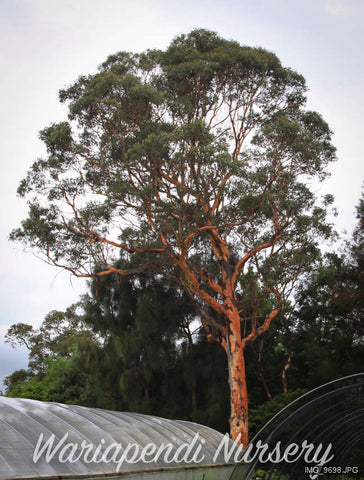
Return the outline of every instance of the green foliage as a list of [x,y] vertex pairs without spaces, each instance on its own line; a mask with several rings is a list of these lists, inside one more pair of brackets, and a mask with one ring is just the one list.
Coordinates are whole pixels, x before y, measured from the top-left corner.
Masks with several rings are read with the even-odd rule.
[[311,275],[298,291],[297,332],[295,339],[296,361],[297,368],[304,374],[300,385],[315,386],[330,380],[361,371],[364,360],[363,297],[362,293],[364,288],[363,277],[363,226],[361,208],[363,201],[362,196],[358,208],[358,224],[354,231],[352,240],[346,244],[344,252],[340,255],[336,253],[328,254],[321,268]]
[[[47,148],[48,157],[36,162],[19,188],[19,195],[32,197],[28,217],[10,237],[34,249],[48,262],[65,268],[77,275],[92,276],[114,272],[120,253],[132,268],[118,273],[157,272],[191,292],[200,309],[206,309],[203,291],[215,299],[215,322],[225,323],[217,303],[224,304],[212,283],[222,286],[226,271],[243,274],[243,268],[252,268],[260,274],[257,281],[266,297],[277,302],[272,285],[282,297],[297,278],[316,264],[321,240],[331,237],[331,227],[325,221],[326,209],[317,207],[315,196],[306,185],[309,178],[325,178],[327,163],[335,159],[335,150],[330,141],[331,131],[318,113],[305,110],[305,82],[302,76],[283,66],[276,55],[261,48],[253,48],[223,39],[213,32],[201,29],[176,38],[165,51],[149,51],[139,54],[123,52],[110,56],[95,75],[82,76],[74,84],[60,92],[60,100],[69,106],[69,120],[45,128],[40,135]],[[229,250],[228,262],[222,263],[214,246],[217,240],[226,244]],[[213,262],[200,261],[213,253]],[[197,277],[199,288],[191,281],[191,274]],[[237,266],[240,258],[247,258],[242,267]]]
[[300,388],[293,391],[286,393],[280,394],[274,397],[271,401],[263,403],[258,408],[250,409],[250,424],[251,438],[261,430],[266,424],[270,419],[293,401],[301,396],[308,390]]
[[[90,295],[86,295],[79,304],[72,306],[64,312],[49,312],[38,331],[25,324],[11,326],[6,337],[13,346],[24,344],[30,349],[30,369],[15,372],[6,379],[7,395],[93,406],[117,410],[134,411],[196,421],[226,432],[228,428],[229,400],[225,352],[215,343],[209,343],[200,327],[198,314],[193,303],[179,288],[161,283],[151,276],[123,277],[118,275],[102,276],[90,284]],[[361,266],[362,217],[358,216],[359,223],[342,256],[329,255],[321,267],[305,281],[297,293],[298,304],[295,315],[291,315],[292,305],[287,305],[272,328],[247,350],[246,355],[250,410],[250,431],[252,436],[284,407],[306,391],[338,377],[358,372],[363,358],[362,327]],[[241,280],[241,304],[244,308],[244,319],[254,315],[254,306],[262,294],[255,270],[250,270]],[[292,344],[292,363],[287,372],[288,394],[282,394],[281,373],[287,361],[290,339]],[[266,298],[256,313],[265,315],[273,308]],[[273,399],[269,402],[262,381],[262,372]],[[118,262],[118,269],[127,267],[123,262]]]
[[[29,199],[29,215],[10,237],[33,249],[48,262],[79,276],[98,278],[92,289],[99,299],[84,299],[85,320],[104,339],[101,346],[85,331],[75,339],[82,363],[95,380],[93,393],[96,404],[111,408],[155,412],[169,416],[226,424],[226,393],[222,387],[226,367],[217,345],[214,354],[201,333],[192,342],[190,328],[195,318],[203,316],[209,337],[218,340],[232,329],[231,308],[241,316],[242,336],[254,340],[263,332],[264,323],[271,313],[282,309],[275,331],[264,336],[264,346],[246,351],[251,405],[258,405],[264,397],[263,383],[270,384],[273,396],[280,391],[280,377],[293,345],[292,366],[289,371],[300,387],[299,373],[311,370],[321,356],[322,369],[312,383],[331,374],[325,366],[332,351],[356,351],[356,341],[348,342],[342,327],[335,328],[338,338],[324,324],[334,321],[334,314],[319,325],[315,311],[302,308],[295,318],[288,317],[290,296],[299,280],[321,266],[321,243],[333,237],[332,227],[325,218],[333,197],[325,196],[320,204],[310,186],[313,180],[324,180],[328,163],[336,159],[330,129],[319,113],[306,110],[304,77],[283,66],[274,53],[223,39],[215,33],[201,29],[175,38],[165,51],[149,51],[139,54],[120,52],[109,57],[94,75],[83,76],[60,93],[60,101],[68,105],[69,120],[51,125],[39,134],[47,149],[47,158],[36,161],[19,187],[18,194]],[[71,376],[72,346],[72,328],[49,339],[46,331],[20,331],[10,334],[29,341],[33,374],[52,375],[45,365],[46,358],[62,358],[60,369]],[[309,289],[327,280],[311,277]],[[306,334],[299,322],[305,321],[314,328]],[[324,309],[324,295],[314,301]],[[353,331],[358,327],[352,314]],[[181,408],[179,400],[189,398]]]
[[180,290],[159,284],[150,278],[139,277],[137,281],[119,276],[107,276],[99,279],[91,285],[91,290],[96,296],[84,298],[85,319],[92,328],[104,337],[103,349],[98,352],[97,356],[89,360],[88,370],[96,372],[96,401],[99,406],[121,410],[136,411],[168,417],[198,421],[226,431],[229,405],[228,386],[225,377],[226,363],[224,352],[215,345],[208,344],[202,332],[193,333],[192,329],[198,326],[193,305],[188,297]]
[[225,378],[226,362],[224,353],[218,346],[207,343],[201,331],[193,333],[192,329],[198,326],[191,302],[182,291],[172,289],[141,277],[136,281],[118,276],[101,277],[89,287],[96,296],[85,296],[80,304],[71,307],[65,312],[49,312],[38,331],[27,325],[19,324],[10,327],[6,338],[15,346],[26,340],[30,349],[29,371],[16,371],[6,379],[7,392],[8,396],[76,404],[126,411],[134,411],[201,422],[225,432],[228,427],[227,422],[229,407],[228,385]]
[[100,343],[97,338],[84,322],[81,310],[81,305],[78,303],[67,308],[65,312],[56,311],[52,311],[47,314],[39,329],[35,329],[30,325],[21,323],[15,324],[10,326],[5,336],[5,342],[9,343],[15,348],[23,344],[29,351],[29,375],[43,374],[46,359],[53,356],[67,357],[71,357],[75,350],[82,350],[88,347],[96,346]]
[[22,385],[28,381],[34,375],[30,372],[25,370],[26,369],[23,369],[15,371],[4,379],[4,384],[6,387],[8,393],[12,391],[14,387],[20,384]]
[[6,394],[13,397],[18,397],[32,398],[46,401],[57,401],[67,403],[78,403],[88,405],[94,403],[93,396],[92,377],[85,371],[83,357],[100,348],[100,340],[84,323],[82,311],[80,304],[75,304],[67,308],[65,312],[52,311],[47,314],[39,329],[35,329],[29,325],[21,323],[10,326],[5,336],[5,341],[9,343],[15,348],[20,345],[24,345],[29,351],[29,359],[28,370],[20,370],[14,372],[6,378],[4,382],[7,388]]
[[28,398],[44,401],[56,402],[68,404],[75,404],[89,406],[94,406],[93,380],[92,376],[88,374],[78,367],[75,358],[68,358],[62,357],[54,358],[50,357],[44,361],[44,374],[41,378],[38,376],[33,376],[27,382],[12,379],[13,384],[6,395],[11,397]]

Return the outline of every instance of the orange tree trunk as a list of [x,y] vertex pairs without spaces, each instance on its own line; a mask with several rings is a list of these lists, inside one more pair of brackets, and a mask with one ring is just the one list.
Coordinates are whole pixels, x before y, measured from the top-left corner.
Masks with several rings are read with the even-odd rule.
[[232,332],[227,336],[226,340],[223,344],[227,354],[229,378],[231,414],[230,417],[230,433],[234,441],[246,448],[249,441],[248,416],[248,394],[247,390],[244,351],[243,344],[240,337],[240,327],[237,332]]
[[236,307],[233,301],[226,302],[226,316],[228,319],[228,324],[225,331],[225,337],[221,343],[225,350],[227,355],[229,377],[231,406],[230,425],[230,433],[234,441],[246,448],[249,442],[248,413],[248,396],[246,380],[246,374],[244,353],[245,347],[249,342],[253,341],[268,329],[273,319],[277,316],[280,311],[282,306],[278,292],[274,292],[278,300],[278,305],[265,319],[262,325],[258,326],[253,322],[250,334],[242,336],[241,325],[242,320]]

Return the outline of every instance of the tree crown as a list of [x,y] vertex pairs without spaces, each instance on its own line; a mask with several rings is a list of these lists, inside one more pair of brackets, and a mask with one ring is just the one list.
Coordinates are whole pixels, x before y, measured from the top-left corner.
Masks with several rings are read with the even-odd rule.
[[[165,51],[149,50],[141,54],[122,52],[110,56],[95,75],[82,76],[72,86],[60,91],[60,100],[69,104],[69,121],[53,124],[39,134],[47,148],[48,156],[34,163],[18,190],[20,196],[34,196],[30,201],[29,216],[10,236],[43,254],[46,261],[69,270],[77,276],[100,276],[110,273],[131,274],[152,269],[161,276],[172,278],[219,315],[224,316],[227,291],[237,300],[247,272],[254,273],[262,298],[271,295],[278,301],[296,278],[314,264],[320,241],[330,236],[331,230],[325,219],[327,205],[333,201],[328,195],[320,207],[308,185],[309,179],[326,177],[326,165],[335,158],[335,150],[331,143],[329,127],[318,113],[305,110],[305,82],[302,76],[283,66],[274,54],[263,49],[243,46],[205,30],[194,30],[190,34],[177,37]],[[125,269],[117,268],[115,261],[120,254],[133,264]]]

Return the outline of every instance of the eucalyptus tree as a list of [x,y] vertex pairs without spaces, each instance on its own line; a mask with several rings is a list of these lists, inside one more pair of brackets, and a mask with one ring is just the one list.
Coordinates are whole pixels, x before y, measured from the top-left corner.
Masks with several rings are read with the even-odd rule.
[[[96,74],[82,76],[72,85],[60,92],[60,101],[69,105],[69,120],[45,128],[39,135],[47,147],[48,157],[36,161],[19,187],[19,195],[29,197],[29,216],[11,236],[44,257],[47,262],[67,270],[80,278],[115,274],[123,276],[148,271],[159,281],[173,282],[190,294],[199,310],[210,340],[219,342],[226,351],[231,395],[231,435],[246,445],[248,438],[248,397],[245,373],[244,352],[247,345],[269,328],[296,280],[314,265],[320,241],[331,234],[325,218],[326,206],[333,200],[328,195],[320,205],[310,187],[311,179],[323,180],[326,166],[335,156],[328,126],[319,114],[305,109],[305,79],[283,65],[275,55],[263,49],[243,46],[205,30],[195,30],[173,40],[165,51],[150,50],[140,54],[121,52],[109,57]],[[120,254],[132,267],[124,269],[116,267]],[[271,310],[265,315],[259,316],[260,304],[271,304]]]

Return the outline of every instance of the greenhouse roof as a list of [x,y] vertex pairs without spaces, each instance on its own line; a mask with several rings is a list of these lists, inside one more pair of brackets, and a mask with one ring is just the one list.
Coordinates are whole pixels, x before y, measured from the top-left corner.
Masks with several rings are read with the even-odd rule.
[[34,400],[0,397],[0,479],[19,478],[38,478],[92,476],[150,470],[157,470],[179,466],[225,464],[222,453],[214,457],[224,436],[215,430],[192,422],[173,420],[133,413],[123,413],[85,407],[44,402]]

